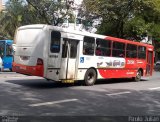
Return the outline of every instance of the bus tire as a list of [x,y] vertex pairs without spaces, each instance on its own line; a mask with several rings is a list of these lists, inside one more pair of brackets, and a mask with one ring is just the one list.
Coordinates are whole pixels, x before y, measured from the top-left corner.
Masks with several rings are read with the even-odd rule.
[[138,70],[136,75],[137,76],[132,79],[137,82],[141,80],[142,72],[141,70]]
[[93,83],[95,83],[97,78],[97,74],[95,70],[93,69],[88,69],[86,73],[85,74],[84,81],[86,86],[91,86],[95,84]]
[[49,83],[50,79],[46,78],[45,78],[47,82],[48,81]]

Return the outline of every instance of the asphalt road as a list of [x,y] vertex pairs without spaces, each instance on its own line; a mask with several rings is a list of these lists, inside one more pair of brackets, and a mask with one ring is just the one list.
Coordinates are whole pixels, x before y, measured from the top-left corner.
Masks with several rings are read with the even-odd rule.
[[49,82],[42,78],[30,76],[22,75],[10,72],[4,72],[0,74],[0,115],[2,116],[6,115],[29,116],[132,116],[156,116],[160,115],[160,72],[154,72],[153,76],[149,78],[146,78],[139,82],[134,82],[128,79],[123,79],[115,80],[117,79],[104,80],[100,80],[93,86],[83,86],[79,83],[75,84],[64,84],[53,82]]

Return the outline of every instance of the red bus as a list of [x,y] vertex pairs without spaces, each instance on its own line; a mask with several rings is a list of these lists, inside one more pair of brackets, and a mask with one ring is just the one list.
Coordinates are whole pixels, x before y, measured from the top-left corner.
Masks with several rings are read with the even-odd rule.
[[13,66],[13,71],[24,74],[33,75],[43,77],[50,80],[58,81],[67,83],[69,82],[73,82],[77,80],[84,80],[86,85],[93,85],[97,79],[118,78],[131,78],[136,81],[140,80],[142,76],[152,76],[154,59],[153,53],[154,49],[153,45],[117,38],[84,32],[62,28],[49,25],[43,25],[29,25],[18,28],[15,37],[15,52]]

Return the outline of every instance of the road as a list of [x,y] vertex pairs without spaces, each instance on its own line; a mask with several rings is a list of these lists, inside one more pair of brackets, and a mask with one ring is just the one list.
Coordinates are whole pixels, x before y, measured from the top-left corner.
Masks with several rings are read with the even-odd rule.
[[32,76],[28,76],[14,73],[10,72],[4,72],[0,74],[0,115],[13,115],[11,114],[26,116],[59,116],[131,116],[129,115],[138,116],[144,115],[153,116],[160,115],[160,72],[154,72],[153,76],[149,78],[146,78],[139,82],[134,82],[128,79],[122,79],[118,80],[114,79],[106,80],[100,80],[93,86],[83,86],[79,83],[75,84],[64,84],[48,81],[42,78]]

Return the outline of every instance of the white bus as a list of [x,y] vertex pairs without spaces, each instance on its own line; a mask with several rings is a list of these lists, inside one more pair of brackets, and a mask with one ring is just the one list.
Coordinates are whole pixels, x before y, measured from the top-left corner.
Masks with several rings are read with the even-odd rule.
[[[15,40],[14,38],[16,49],[14,54],[13,71],[23,74],[25,74],[44,77],[49,80],[59,81],[67,83],[72,82],[72,83],[77,80],[83,80],[86,85],[93,85],[97,79],[112,78],[127,78],[125,77],[133,78],[138,81],[141,77],[141,75],[147,75],[145,66],[146,62],[146,54],[142,51],[150,50],[152,55],[153,50],[153,46],[136,42],[129,41],[121,39],[100,35],[87,32],[82,32],[54,26],[48,25],[37,24],[35,25],[29,25],[23,26],[18,28],[15,35]],[[127,44],[131,47],[136,47],[136,50],[141,48],[141,58],[138,59],[136,56],[126,58],[127,55],[125,50],[127,42],[132,44]],[[153,58],[151,54],[149,61],[153,63]],[[137,59],[142,64],[137,64],[135,63]],[[128,65],[127,62],[132,62]],[[134,53],[138,56],[138,53]],[[150,70],[150,75],[152,74]],[[130,50],[133,52],[133,49]],[[132,65],[134,66],[132,69]],[[152,64],[148,65],[151,66]]]

